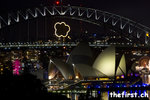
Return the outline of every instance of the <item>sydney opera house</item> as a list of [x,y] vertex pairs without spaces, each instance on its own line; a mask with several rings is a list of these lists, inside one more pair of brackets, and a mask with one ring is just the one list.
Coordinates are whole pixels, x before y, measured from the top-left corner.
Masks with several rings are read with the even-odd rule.
[[[88,43],[81,42],[73,49],[66,61],[65,61],[61,59],[50,59],[50,61],[48,71],[49,79],[52,80],[73,80],[77,79],[80,80],[96,80],[96,78],[101,78],[105,80],[113,80],[118,76],[126,75],[126,64],[125,57],[124,53],[119,59],[116,55],[116,51],[115,46],[110,46],[102,51],[96,58],[95,56],[94,58],[93,53]],[[118,62],[118,63],[116,62],[117,60]]]

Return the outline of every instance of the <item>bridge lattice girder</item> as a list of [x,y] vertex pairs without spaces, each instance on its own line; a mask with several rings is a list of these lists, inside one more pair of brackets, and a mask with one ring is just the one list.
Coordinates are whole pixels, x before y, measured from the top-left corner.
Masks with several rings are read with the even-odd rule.
[[117,28],[123,31],[125,32],[123,33],[130,35],[128,36],[133,37],[137,39],[137,40],[141,40],[144,44],[148,45],[150,40],[150,38],[145,34],[148,33],[149,35],[150,29],[150,28],[147,27],[143,25],[129,19],[118,15],[103,11],[94,9],[81,7],[69,6],[53,6],[51,7],[44,7],[40,8],[28,9],[24,11],[18,11],[15,13],[9,13],[7,17],[4,17],[0,16],[0,29],[1,29],[6,26],[12,25],[12,24],[20,22],[22,19],[25,20],[26,20],[39,17],[40,16],[67,16],[67,17],[80,19],[80,20],[89,22],[90,23],[98,25],[107,24]]

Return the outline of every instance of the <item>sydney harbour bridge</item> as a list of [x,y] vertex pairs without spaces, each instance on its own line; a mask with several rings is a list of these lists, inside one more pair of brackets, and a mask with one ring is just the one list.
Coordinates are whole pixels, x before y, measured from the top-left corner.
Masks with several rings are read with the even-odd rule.
[[[99,10],[95,9],[82,7],[68,6],[46,6],[44,7],[35,8],[31,9],[28,9],[20,11],[14,11],[5,15],[1,15],[0,18],[0,47],[2,48],[23,47],[34,47],[38,48],[42,47],[59,46],[76,46],[76,42],[73,40],[77,40],[79,37],[82,38],[82,34],[89,34],[84,36],[84,37],[88,37],[93,36],[91,40],[86,40],[89,42],[90,46],[106,46],[114,44],[115,45],[121,46],[142,47],[148,47],[150,43],[149,32],[150,32],[150,28],[147,27],[141,24],[124,17],[104,11]],[[61,43],[57,43],[52,39],[58,37],[54,37],[54,31],[53,27],[56,22],[60,22],[63,21],[73,23],[72,20],[74,20],[81,24],[83,23],[87,23],[88,24],[84,24],[80,27],[77,27],[80,25],[74,25],[70,26],[72,31],[75,27],[80,29],[82,30],[76,29],[75,34],[74,31],[73,31],[69,33],[71,38],[75,38],[69,41]],[[82,29],[82,28],[86,27],[90,27],[90,25],[93,25],[93,31],[91,27],[91,32],[87,30]],[[53,40],[52,42],[47,41],[49,40]],[[78,33],[82,33],[78,35],[76,35]],[[81,32],[78,31],[83,31]],[[38,41],[43,41],[41,42]]]

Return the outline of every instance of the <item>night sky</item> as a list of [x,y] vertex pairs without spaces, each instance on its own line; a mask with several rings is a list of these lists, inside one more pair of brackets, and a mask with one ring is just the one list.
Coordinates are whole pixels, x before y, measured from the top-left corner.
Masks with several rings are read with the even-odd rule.
[[[113,13],[126,17],[135,21],[142,24],[147,26],[150,27],[150,2],[149,0],[145,1],[147,0],[63,0],[63,4],[66,5],[68,4],[73,5],[87,7],[95,8],[101,10],[107,11]],[[39,6],[44,5],[53,5],[55,0],[0,0],[0,15],[2,15],[4,13],[9,12],[13,10],[30,8]]]

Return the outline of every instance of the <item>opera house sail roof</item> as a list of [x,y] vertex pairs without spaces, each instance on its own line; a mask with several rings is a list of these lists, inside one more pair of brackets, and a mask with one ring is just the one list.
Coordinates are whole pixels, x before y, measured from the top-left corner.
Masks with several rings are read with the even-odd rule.
[[82,42],[84,43],[79,43],[78,46],[73,49],[71,53],[66,62],[64,62],[61,60],[56,59],[50,60],[49,71],[48,71],[50,78],[54,77],[56,73],[56,69],[59,70],[65,79],[70,79],[70,77],[76,77],[76,72],[78,72],[83,79],[90,77],[94,77],[92,78],[99,77],[114,78],[115,76],[119,76],[125,74],[126,74],[126,66],[125,55],[123,54],[120,60],[120,62],[118,66],[116,68],[116,55],[115,46],[111,46],[107,48],[98,55],[95,61],[93,60],[94,58],[92,54],[91,48],[90,48],[88,43],[86,43]]
[[116,72],[116,76],[119,76],[125,74],[126,76],[126,66],[125,55],[123,54],[120,61],[119,65]]
[[89,44],[85,42],[82,42],[78,44],[78,46],[73,49],[67,61],[67,63],[72,64],[85,64],[91,66],[93,62],[93,57],[91,49],[89,46]]
[[106,48],[96,59],[93,65],[93,69],[94,68],[106,75],[108,77],[114,77],[115,75],[115,58],[116,60],[115,51],[115,47],[113,46],[109,46],[111,47]]
[[50,77],[51,76],[50,78],[53,78],[57,72],[57,70],[53,67],[55,66],[61,73],[65,79],[69,79],[69,78],[74,76],[74,72],[72,68],[69,64],[62,62],[61,60],[55,59],[56,60],[51,60],[49,66],[48,71],[50,72],[48,73]]

